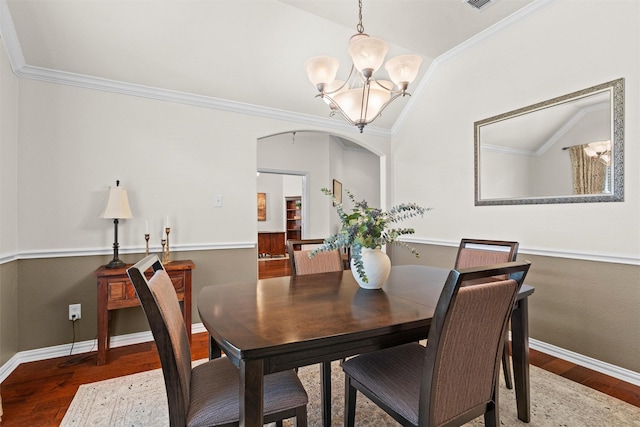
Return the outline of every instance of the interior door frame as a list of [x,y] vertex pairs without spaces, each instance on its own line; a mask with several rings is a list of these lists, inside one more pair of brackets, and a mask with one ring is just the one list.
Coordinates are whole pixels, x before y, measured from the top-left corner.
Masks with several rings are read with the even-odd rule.
[[[284,170],[278,169],[258,168],[257,171],[259,173],[265,173],[281,175],[299,176],[302,177],[301,204],[303,213],[308,212],[309,191],[307,183],[308,172],[302,171]],[[302,225],[302,238],[305,238],[308,234],[309,220],[303,220]]]

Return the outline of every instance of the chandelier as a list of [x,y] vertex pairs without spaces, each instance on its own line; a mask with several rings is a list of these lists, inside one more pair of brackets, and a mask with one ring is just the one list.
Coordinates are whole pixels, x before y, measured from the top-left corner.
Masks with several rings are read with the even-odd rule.
[[356,28],[358,32],[350,38],[348,51],[352,60],[351,70],[346,80],[337,80],[336,76],[339,65],[338,60],[328,56],[318,56],[308,59],[305,63],[305,68],[311,82],[320,93],[315,96],[322,98],[330,107],[332,117],[337,111],[351,124],[359,128],[361,134],[365,125],[374,121],[390,103],[400,96],[411,95],[407,91],[408,86],[417,76],[422,60],[421,56],[408,54],[395,57],[388,60],[385,65],[391,81],[375,79],[374,75],[381,66],[388,51],[388,44],[382,39],[371,37],[365,33],[362,21],[362,0],[359,0],[359,21]]
[[599,160],[607,165],[610,163],[611,155],[611,142],[607,140],[608,141],[603,141],[593,142],[585,145],[583,149],[585,153],[589,157],[594,160]]

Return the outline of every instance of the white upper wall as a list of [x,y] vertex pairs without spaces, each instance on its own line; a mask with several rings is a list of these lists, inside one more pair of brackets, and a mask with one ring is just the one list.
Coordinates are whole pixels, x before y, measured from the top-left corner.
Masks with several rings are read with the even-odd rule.
[[[259,138],[296,129],[298,125],[285,121],[82,88],[20,78],[17,171],[19,257],[109,253],[113,240],[113,221],[99,218],[105,206],[108,188],[118,180],[128,191],[134,218],[120,221],[119,240],[122,251],[144,248],[145,223],[149,223],[152,250],[159,250],[164,217],[170,215],[172,248],[179,249],[251,246],[257,241],[256,198],[257,143]],[[389,138],[353,133],[349,137],[378,152],[388,154]],[[223,195],[223,208],[214,207],[215,194]],[[314,186],[328,185],[328,177]],[[330,204],[323,200],[327,210]]]
[[[608,255],[637,262],[640,257],[640,209],[639,195],[640,157],[640,107],[640,1],[578,1],[560,0],[498,33],[438,63],[405,125],[392,140],[393,197],[396,202],[411,199],[435,209],[427,215],[427,221],[416,225],[416,237],[428,241],[455,242],[464,237],[518,240],[522,249],[567,253],[579,255]],[[522,107],[616,79],[625,78],[625,202],[500,206],[474,206],[474,122]]]
[[284,223],[284,210],[285,208],[283,192],[283,179],[284,175],[277,174],[261,173],[257,179],[257,191],[260,193],[265,193],[266,205],[266,220],[257,222],[258,232],[275,231],[285,232]]
[[17,212],[17,154],[18,132],[18,79],[13,73],[7,58],[4,46],[0,44],[0,173],[0,260],[6,257],[10,258],[17,250],[18,241],[17,228],[18,221]]

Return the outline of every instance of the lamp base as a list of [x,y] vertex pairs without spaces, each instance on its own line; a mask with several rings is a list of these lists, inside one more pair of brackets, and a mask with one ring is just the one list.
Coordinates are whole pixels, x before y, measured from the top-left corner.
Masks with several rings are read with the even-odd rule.
[[113,260],[109,262],[106,266],[106,268],[112,269],[113,268],[121,268],[125,266],[125,264],[122,260],[118,259],[113,259]]

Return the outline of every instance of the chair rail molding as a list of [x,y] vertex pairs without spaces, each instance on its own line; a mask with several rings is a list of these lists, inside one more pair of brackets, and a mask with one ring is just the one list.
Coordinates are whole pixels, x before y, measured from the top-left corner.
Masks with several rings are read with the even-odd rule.
[[[13,261],[23,259],[55,258],[68,257],[77,257],[101,255],[107,255],[112,254],[113,249],[105,248],[75,248],[69,249],[33,250],[21,251],[14,253],[0,254],[0,265]],[[256,247],[256,242],[225,242],[221,243],[181,244],[172,245],[171,252],[199,251],[218,250],[241,249],[251,249]],[[141,246],[135,246],[131,247],[122,247],[118,250],[120,254],[136,254],[145,253],[145,247]],[[161,246],[150,246],[149,251],[161,253]]]
[[[519,246],[519,255],[525,254],[559,258],[565,258],[581,260],[623,264],[634,265],[640,265],[640,258],[638,255],[599,253],[576,251],[549,249],[527,247]],[[402,236],[399,240],[406,243],[421,244],[439,246],[443,246],[458,247],[460,243],[457,241],[439,240]]]

